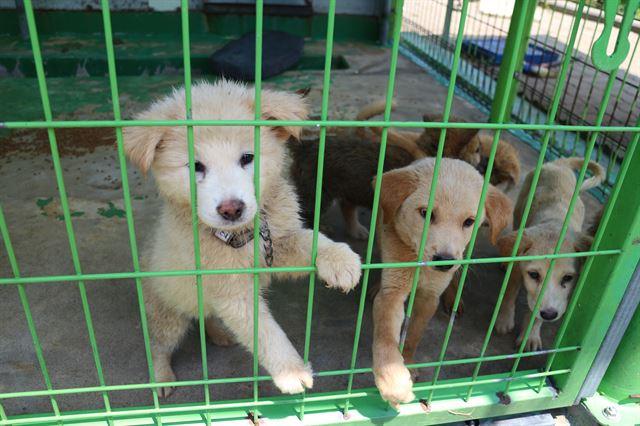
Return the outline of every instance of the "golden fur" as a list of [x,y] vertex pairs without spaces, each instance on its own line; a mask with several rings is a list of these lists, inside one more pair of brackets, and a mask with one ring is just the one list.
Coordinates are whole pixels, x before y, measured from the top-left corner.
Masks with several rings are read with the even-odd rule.
[[[448,268],[424,267],[420,273],[413,314],[409,325],[403,354],[398,351],[400,333],[404,312],[404,303],[410,292],[415,268],[383,269],[380,289],[375,297],[373,311],[374,328],[373,347],[373,368],[376,384],[383,398],[393,405],[413,400],[411,375],[404,364],[412,362],[414,354],[425,328],[437,309],[440,297],[450,283],[458,266]],[[491,238],[494,242],[502,229],[508,226],[512,210],[510,201],[499,189],[489,186],[484,213],[475,219],[483,182],[482,176],[467,163],[456,159],[443,158],[439,174],[433,210],[433,217],[425,247],[424,259],[431,260],[438,257],[461,259],[470,238],[474,220],[488,220],[490,228]],[[382,262],[404,262],[417,260],[424,219],[423,214],[429,194],[435,160],[431,158],[425,158],[403,168],[383,173],[378,231]]]

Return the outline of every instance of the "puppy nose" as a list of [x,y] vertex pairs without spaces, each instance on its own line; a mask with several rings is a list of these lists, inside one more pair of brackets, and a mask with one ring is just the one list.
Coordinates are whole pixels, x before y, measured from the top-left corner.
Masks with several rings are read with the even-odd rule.
[[[447,253],[442,253],[444,254],[435,254],[432,258],[433,261],[440,261],[453,260],[454,258],[453,256]],[[433,267],[433,268],[440,271],[445,271],[449,270],[454,266],[452,265],[437,265]]]
[[553,309],[545,309],[540,311],[540,314],[543,319],[548,321],[556,319],[558,315],[557,311]]
[[217,212],[225,219],[229,221],[234,221],[240,218],[243,212],[245,207],[245,203],[243,201],[235,199],[232,199],[221,202],[217,207]]

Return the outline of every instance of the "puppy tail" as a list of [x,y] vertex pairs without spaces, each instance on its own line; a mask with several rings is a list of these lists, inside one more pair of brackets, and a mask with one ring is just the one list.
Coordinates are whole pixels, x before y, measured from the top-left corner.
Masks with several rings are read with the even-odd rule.
[[[408,131],[399,131],[389,128],[387,134],[387,144],[401,148],[411,154],[416,159],[424,158],[426,155],[418,146],[416,142],[419,136],[417,133]],[[357,121],[365,121],[376,115],[382,114],[385,110],[386,102],[383,100],[378,100],[367,105],[357,114]],[[380,127],[357,128],[357,135],[363,139],[368,139],[367,129],[370,129],[373,133],[379,137],[382,135],[383,129]],[[392,109],[396,107],[395,101],[391,103]]]
[[[382,114],[385,110],[386,102],[385,100],[378,100],[364,106],[360,111],[357,116],[357,121],[363,121],[367,120],[376,115]],[[396,108],[397,104],[393,100],[391,105],[392,109]]]
[[[356,119],[359,121],[365,121],[375,116],[383,113],[385,109],[386,104],[385,100],[378,100],[364,106],[357,115]],[[362,127],[358,127],[357,132],[358,136],[364,139],[367,137],[366,129],[371,129],[376,135],[380,135],[382,132],[382,128],[378,127],[372,127],[366,128]],[[395,102],[392,102],[392,109],[396,107]]]
[[[606,173],[603,167],[591,159],[588,164],[587,169],[591,172],[592,176],[584,181],[580,190],[585,191],[598,186],[606,179]],[[579,172],[585,160],[583,157],[570,157],[568,158],[564,158],[554,161],[557,163],[568,167]]]

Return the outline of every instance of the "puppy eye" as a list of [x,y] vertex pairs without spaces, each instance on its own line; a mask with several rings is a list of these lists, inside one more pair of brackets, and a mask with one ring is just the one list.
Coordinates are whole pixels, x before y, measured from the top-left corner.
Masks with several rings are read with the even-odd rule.
[[241,167],[243,167],[253,162],[254,156],[254,154],[252,153],[244,153],[240,158],[240,163]]
[[[195,172],[198,173],[205,173],[206,169],[206,168],[202,162],[196,161],[194,164]],[[189,167],[189,163],[187,163],[186,166]]]
[[540,278],[540,274],[538,272],[534,271],[528,271],[528,274],[533,280],[538,281]]
[[[418,209],[419,213],[420,214],[422,218],[426,218],[427,212],[427,208],[425,207],[423,207]],[[434,223],[436,219],[435,212],[433,211],[431,212],[430,223],[432,224]]]
[[470,217],[471,218],[467,218],[463,223],[463,227],[466,228],[470,227],[475,223],[475,219]]
[[561,286],[565,288],[566,284],[572,281],[574,277],[570,274],[566,274],[568,275],[564,275],[561,280]]

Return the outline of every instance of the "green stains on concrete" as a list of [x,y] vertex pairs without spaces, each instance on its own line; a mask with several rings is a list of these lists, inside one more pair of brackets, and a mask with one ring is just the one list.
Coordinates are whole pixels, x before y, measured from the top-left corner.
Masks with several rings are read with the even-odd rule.
[[[64,216],[59,201],[54,199],[52,196],[48,198],[40,198],[36,199],[36,204],[39,209],[42,216],[48,217],[52,217],[62,221],[64,220]],[[71,210],[69,215],[73,218],[76,217],[80,217],[85,215],[84,211],[75,210]]]
[[53,201],[53,197],[48,197],[50,198],[38,198],[36,201],[36,205],[41,209],[42,209]]
[[107,218],[114,218],[112,217],[124,218],[126,214],[127,213],[123,210],[114,205],[112,202],[108,202],[108,208],[98,208],[97,212],[100,215]]

